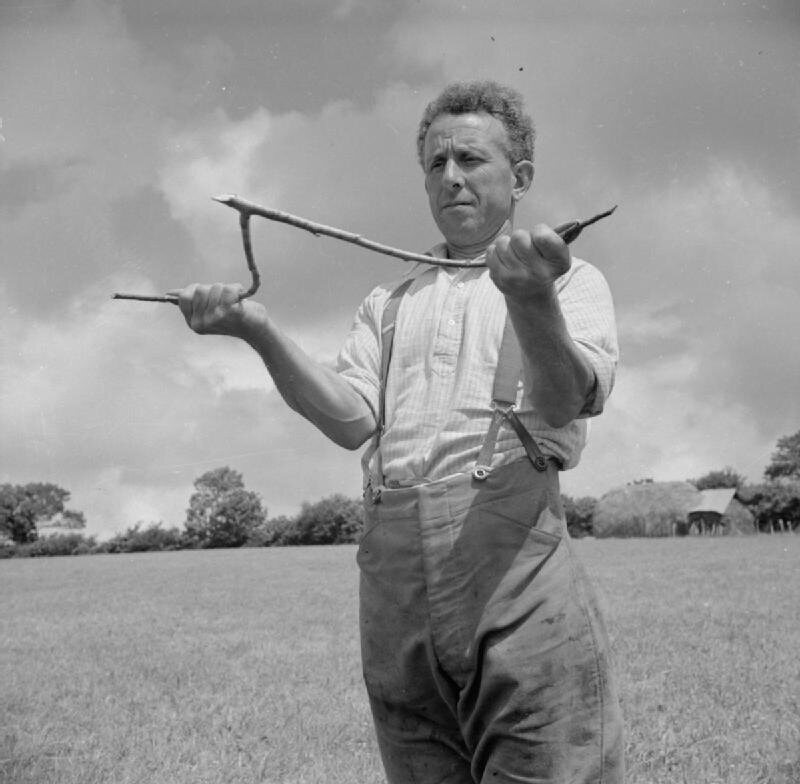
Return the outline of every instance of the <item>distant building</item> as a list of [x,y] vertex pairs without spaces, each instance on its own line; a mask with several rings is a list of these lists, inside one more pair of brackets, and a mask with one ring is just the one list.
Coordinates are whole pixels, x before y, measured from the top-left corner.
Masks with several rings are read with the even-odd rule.
[[45,537],[56,534],[70,533],[85,528],[85,518],[83,513],[70,510],[66,510],[65,512],[59,513],[48,519],[37,521],[37,532],[39,537]]
[[721,533],[738,534],[755,532],[754,519],[752,514],[736,497],[736,488],[719,488],[700,491],[700,499],[687,513],[685,533],[691,533],[693,529],[699,534],[706,533],[716,534]]

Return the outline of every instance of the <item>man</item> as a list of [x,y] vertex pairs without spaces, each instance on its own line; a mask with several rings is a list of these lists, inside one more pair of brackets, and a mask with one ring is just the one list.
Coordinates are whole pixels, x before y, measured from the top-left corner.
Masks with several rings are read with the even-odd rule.
[[276,328],[263,306],[250,300],[237,302],[240,286],[191,286],[180,292],[180,307],[193,330],[240,336],[260,354],[286,402],[337,443],[354,450],[373,437],[364,459],[366,527],[359,549],[362,651],[364,675],[384,766],[391,784],[493,782],[620,782],[622,778],[622,726],[608,658],[608,640],[591,588],[571,549],[559,500],[558,469],[575,466],[586,439],[585,418],[600,413],[613,381],[617,350],[611,294],[598,270],[573,258],[561,238],[547,226],[514,230],[515,205],[529,190],[533,176],[533,127],[516,92],[492,82],[453,84],[428,106],[419,128],[418,152],[432,215],[445,240],[431,255],[472,264],[462,268],[420,265],[402,282],[376,288],[363,303],[334,370],[315,363]]

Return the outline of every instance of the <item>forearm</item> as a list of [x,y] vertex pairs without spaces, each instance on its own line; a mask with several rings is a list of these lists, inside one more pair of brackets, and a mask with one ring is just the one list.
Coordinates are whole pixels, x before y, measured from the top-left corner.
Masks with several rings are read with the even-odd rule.
[[579,415],[594,384],[594,372],[588,360],[580,351],[570,336],[559,305],[555,290],[552,286],[548,291],[536,296],[523,299],[506,296],[509,315],[522,349],[525,388],[535,408],[551,427],[563,427]]
[[241,337],[261,356],[280,394],[289,406],[308,420],[334,442],[348,449],[356,449],[372,435],[377,424],[369,407],[360,395],[332,369],[314,361],[287,336],[279,330],[262,309],[247,319]]

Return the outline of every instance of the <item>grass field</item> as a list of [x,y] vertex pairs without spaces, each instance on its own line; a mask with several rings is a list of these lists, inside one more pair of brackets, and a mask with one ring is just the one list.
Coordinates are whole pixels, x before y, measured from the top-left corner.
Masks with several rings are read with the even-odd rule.
[[[0,561],[0,782],[18,784],[202,784],[268,782],[279,784],[377,784],[382,778],[361,683],[358,655],[355,551],[352,546],[185,552]],[[628,735],[629,784],[797,784],[800,780],[800,535],[752,537],[581,541],[576,546],[598,585],[607,609],[621,678]]]

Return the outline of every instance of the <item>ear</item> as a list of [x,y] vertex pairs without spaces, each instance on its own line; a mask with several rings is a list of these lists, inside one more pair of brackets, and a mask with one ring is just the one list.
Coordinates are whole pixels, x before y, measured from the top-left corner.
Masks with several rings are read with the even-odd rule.
[[532,185],[534,173],[534,166],[532,162],[528,160],[522,160],[512,166],[512,171],[514,175],[514,185],[512,193],[512,198],[516,201],[521,199]]

